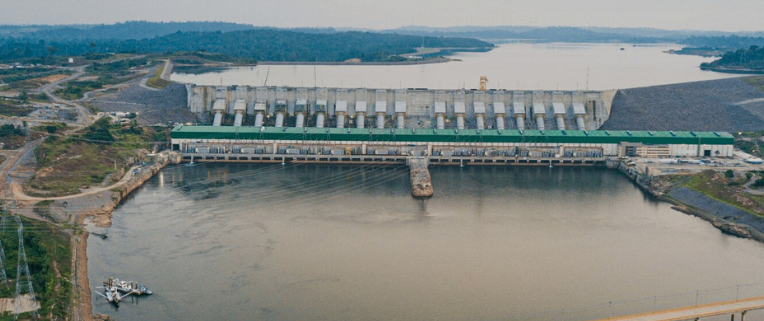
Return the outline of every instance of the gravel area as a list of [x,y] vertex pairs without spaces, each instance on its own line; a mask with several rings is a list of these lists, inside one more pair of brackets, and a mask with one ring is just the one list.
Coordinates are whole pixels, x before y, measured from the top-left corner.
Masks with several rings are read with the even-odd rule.
[[764,231],[764,219],[730,205],[721,202],[711,198],[701,193],[685,187],[676,190],[672,190],[669,194],[671,197],[683,203],[697,208],[723,219],[734,222],[748,225],[760,231]]
[[613,101],[610,118],[602,127],[603,130],[640,130],[709,131],[754,131],[764,129],[764,93],[736,78],[687,83],[619,90]]
[[97,97],[91,98],[88,102],[97,107],[100,112],[137,112],[141,115],[138,119],[140,123],[146,125],[165,124],[169,121],[176,122],[192,122],[196,121],[196,115],[188,110],[187,105],[187,93],[185,85],[174,83],[161,90],[151,90],[139,86],[139,81],[135,81],[130,84],[130,87],[114,92],[104,94]]

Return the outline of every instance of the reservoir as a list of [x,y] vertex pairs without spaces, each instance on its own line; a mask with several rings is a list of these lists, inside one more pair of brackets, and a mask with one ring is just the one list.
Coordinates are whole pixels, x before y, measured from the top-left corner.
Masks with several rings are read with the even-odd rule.
[[383,88],[394,89],[398,88],[465,89],[477,88],[481,75],[489,78],[488,88],[511,90],[609,90],[735,77],[734,75],[699,70],[699,64],[715,60],[696,56],[668,54],[664,51],[682,49],[681,45],[668,44],[660,45],[554,43],[511,43],[498,45],[494,50],[483,53],[459,53],[448,57],[461,60],[444,63],[416,65],[371,66],[345,65],[262,65],[254,67],[242,67],[198,74],[184,73],[183,69],[176,69],[170,78],[175,81],[200,85],[232,85],[310,87]]
[[[583,320],[764,294],[764,244],[723,234],[706,222],[672,209],[670,205],[650,199],[620,172],[598,168],[530,167],[431,167],[435,196],[426,201],[411,199],[406,167],[230,164],[183,164],[165,168],[114,211],[111,229],[88,228],[109,235],[108,239],[88,239],[88,271],[92,289],[110,276],[140,281],[154,290],[154,296],[126,299],[117,310],[98,295],[93,295],[94,313],[104,313],[121,320]],[[763,313],[748,313],[748,319],[760,319]]]

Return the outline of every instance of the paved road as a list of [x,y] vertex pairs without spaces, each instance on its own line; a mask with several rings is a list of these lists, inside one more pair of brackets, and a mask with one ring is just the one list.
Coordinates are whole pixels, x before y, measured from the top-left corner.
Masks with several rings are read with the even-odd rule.
[[752,189],[750,188],[753,183],[761,177],[758,175],[753,175],[749,181],[745,184],[744,183],[745,192],[751,194],[760,196],[764,195],[764,191]]
[[611,318],[599,320],[600,321],[671,321],[694,320],[700,318],[723,315],[731,315],[735,313],[740,313],[744,311],[749,311],[753,310],[764,309],[764,297],[757,297],[748,299],[715,303],[703,305],[660,311],[636,315]]

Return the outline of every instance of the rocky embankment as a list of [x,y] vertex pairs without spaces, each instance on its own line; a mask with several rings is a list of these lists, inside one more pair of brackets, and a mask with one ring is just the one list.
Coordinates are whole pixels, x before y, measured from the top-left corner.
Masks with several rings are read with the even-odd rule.
[[685,187],[682,187],[671,191],[668,195],[675,200],[680,202],[675,208],[681,211],[701,218],[709,222],[717,228],[729,234],[764,242],[764,219],[730,205],[721,202],[701,193]]
[[739,78],[726,79],[667,85],[619,90],[614,98],[609,119],[600,129],[605,130],[639,130],[662,131],[725,131],[729,132],[746,131],[756,131],[764,129],[764,93]]
[[645,191],[659,199],[674,204],[674,209],[700,218],[709,222],[715,227],[725,233],[736,236],[764,242],[764,218],[720,201],[702,193],[681,185],[675,185],[665,176],[652,177],[640,174],[622,164],[618,169],[630,178]]
[[174,152],[165,152],[156,154],[154,163],[139,170],[135,173],[129,173],[126,175],[133,175],[130,179],[120,186],[109,191],[111,194],[110,200],[101,205],[101,207],[83,216],[92,216],[96,225],[103,227],[107,227],[111,225],[111,213],[128,195],[141,186],[168,164],[178,164],[181,160],[181,156]]

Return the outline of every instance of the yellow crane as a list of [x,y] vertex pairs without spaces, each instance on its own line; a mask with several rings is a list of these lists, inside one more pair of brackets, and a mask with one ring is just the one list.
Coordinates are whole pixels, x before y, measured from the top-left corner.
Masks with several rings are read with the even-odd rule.
[[485,76],[481,76],[480,79],[480,83],[479,90],[484,91],[488,90],[487,89],[488,78]]

